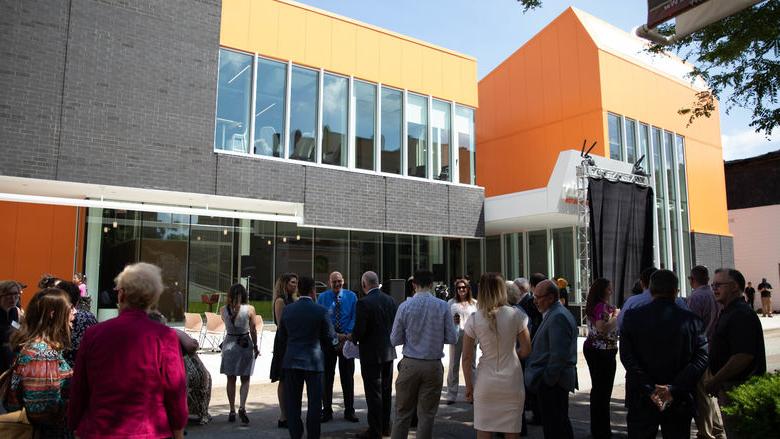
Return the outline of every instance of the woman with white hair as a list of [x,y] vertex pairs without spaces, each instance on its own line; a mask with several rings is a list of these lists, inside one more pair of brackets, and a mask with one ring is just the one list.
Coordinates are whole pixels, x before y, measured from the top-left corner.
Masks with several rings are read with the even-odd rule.
[[183,438],[183,430],[188,420],[186,378],[178,338],[174,330],[149,319],[147,313],[157,302],[163,289],[160,268],[147,262],[128,265],[115,279],[118,296],[119,316],[90,328],[85,334],[78,351],[68,412],[68,425],[81,439],[104,438],[160,438],[164,437]]

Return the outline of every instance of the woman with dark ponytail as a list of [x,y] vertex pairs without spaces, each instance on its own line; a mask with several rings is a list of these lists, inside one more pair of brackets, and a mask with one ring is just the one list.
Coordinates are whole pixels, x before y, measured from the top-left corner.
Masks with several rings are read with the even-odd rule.
[[222,307],[221,313],[226,329],[226,336],[222,346],[222,355],[220,373],[227,375],[227,384],[226,389],[230,407],[228,422],[234,422],[236,417],[235,402],[236,378],[241,377],[239,415],[242,423],[249,424],[249,419],[246,413],[245,406],[248,395],[250,378],[253,372],[255,360],[258,354],[257,335],[257,329],[255,325],[256,312],[254,307],[248,304],[248,294],[244,286],[240,284],[233,284],[228,291],[226,305]]

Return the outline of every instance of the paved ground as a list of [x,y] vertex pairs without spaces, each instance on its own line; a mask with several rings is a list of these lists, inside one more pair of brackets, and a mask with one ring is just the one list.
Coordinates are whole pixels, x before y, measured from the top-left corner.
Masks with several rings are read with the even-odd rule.
[[[247,409],[251,421],[248,426],[227,422],[228,407],[224,389],[224,378],[218,374],[220,355],[205,353],[201,356],[211,371],[215,381],[212,395],[211,410],[214,420],[207,426],[192,425],[188,429],[188,438],[208,438],[222,436],[238,438],[289,438],[286,430],[277,429],[276,424],[279,414],[276,396],[276,384],[272,384],[266,379],[270,362],[270,346],[274,333],[266,331],[262,348],[263,354],[256,365],[255,382],[251,387]],[[323,425],[322,436],[326,438],[340,438],[349,437],[367,428],[365,403],[359,369],[356,365],[355,384],[355,404],[360,423],[352,424],[342,419],[340,383],[337,377],[334,393],[335,420]],[[475,436],[472,426],[473,413],[471,405],[461,401],[449,407],[442,403],[439,408],[434,434],[436,438],[471,438]],[[591,386],[587,367],[580,350],[578,369],[580,389],[570,400],[570,414],[576,438],[589,438],[589,423],[588,392]],[[764,326],[768,367],[771,371],[780,369],[780,314],[773,319],[760,318]],[[624,389],[624,372],[619,362],[612,402],[612,427],[615,432],[626,433],[625,411],[623,407]],[[543,438],[540,426],[529,426],[529,438]],[[463,389],[462,385],[460,395],[462,399]],[[410,437],[415,437],[413,430]]]

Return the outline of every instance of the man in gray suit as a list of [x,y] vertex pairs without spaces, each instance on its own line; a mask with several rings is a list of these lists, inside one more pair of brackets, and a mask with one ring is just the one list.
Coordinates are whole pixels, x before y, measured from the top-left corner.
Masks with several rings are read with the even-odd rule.
[[568,394],[578,387],[576,370],[577,354],[577,327],[572,314],[560,303],[558,287],[550,280],[544,280],[538,284],[534,290],[534,302],[544,317],[532,341],[532,352],[528,359],[525,374],[526,387],[537,394],[545,439],[573,438],[573,431],[568,415]]
[[317,304],[314,279],[301,276],[298,281],[298,288],[301,295],[298,301],[285,307],[283,312],[278,331],[278,336],[281,344],[286,345],[286,350],[282,361],[284,393],[290,437],[294,439],[300,439],[303,435],[303,424],[301,420],[302,390],[305,381],[307,391],[308,405],[306,428],[308,438],[319,438],[322,397],[322,379],[324,368],[323,349],[334,349],[338,342],[326,308]]

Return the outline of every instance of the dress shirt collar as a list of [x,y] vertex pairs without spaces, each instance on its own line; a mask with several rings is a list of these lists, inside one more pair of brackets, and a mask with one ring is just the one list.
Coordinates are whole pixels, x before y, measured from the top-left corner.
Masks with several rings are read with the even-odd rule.
[[421,291],[417,291],[414,295],[414,297],[418,297],[432,296],[432,294],[430,290],[419,290]]
[[306,299],[311,301],[313,299],[309,296],[303,295],[299,297],[299,300],[304,299]]

